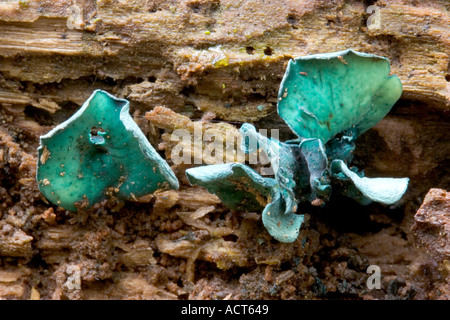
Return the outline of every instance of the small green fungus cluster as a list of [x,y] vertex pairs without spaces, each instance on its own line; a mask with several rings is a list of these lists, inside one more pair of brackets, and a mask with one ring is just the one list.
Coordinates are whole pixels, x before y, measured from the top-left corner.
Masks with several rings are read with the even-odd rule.
[[[390,69],[389,62],[386,58],[345,49],[345,51],[301,57],[290,61],[279,90],[278,99],[278,113],[297,136],[295,140],[283,142],[259,134],[253,125],[246,123],[240,129],[243,138],[241,148],[246,153],[254,152],[255,147],[264,150],[270,160],[275,177],[264,177],[243,163],[228,163],[191,168],[185,171],[190,183],[202,186],[218,196],[227,207],[239,211],[262,211],[262,221],[269,233],[280,242],[294,242],[305,217],[297,213],[300,203],[310,202],[323,205],[329,198],[334,182],[339,181],[339,191],[364,205],[373,201],[388,204],[396,203],[405,192],[408,184],[408,178],[366,178],[364,173],[351,165],[356,138],[379,122],[390,110],[402,94],[402,86],[398,77],[389,75]],[[126,200],[150,194],[159,189],[178,188],[178,181],[168,164],[154,149],[129,114],[129,104],[127,100],[117,98],[102,90],[96,90],[80,109],[69,119],[41,137],[38,153],[37,176],[38,185],[44,196],[53,203],[71,211],[77,211],[77,203],[84,201],[90,206],[106,198],[108,191],[112,189],[118,198]]]

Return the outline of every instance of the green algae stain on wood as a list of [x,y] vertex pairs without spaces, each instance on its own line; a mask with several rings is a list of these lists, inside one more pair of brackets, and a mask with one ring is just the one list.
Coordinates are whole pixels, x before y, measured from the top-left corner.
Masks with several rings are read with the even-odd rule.
[[129,101],[117,98],[102,90],[96,90],[77,112],[69,119],[56,127],[41,138],[38,150],[37,179],[39,187],[44,196],[53,203],[71,211],[77,211],[75,203],[85,201],[92,205],[104,199],[107,189],[112,188],[119,199],[131,199],[152,193],[159,189],[178,188],[178,180],[168,165],[150,144],[140,129],[129,114]]

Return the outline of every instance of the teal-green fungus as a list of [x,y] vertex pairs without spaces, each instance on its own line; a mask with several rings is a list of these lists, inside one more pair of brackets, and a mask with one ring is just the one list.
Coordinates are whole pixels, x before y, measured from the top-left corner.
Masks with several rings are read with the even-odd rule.
[[70,211],[77,211],[76,203],[83,201],[90,206],[106,198],[106,193],[110,190],[120,199],[132,199],[152,193],[159,189],[178,188],[178,181],[170,167],[151,145],[143,133],[129,114],[129,102],[124,99],[120,99],[102,90],[96,90],[77,112],[70,118],[57,126],[45,135],[41,136],[38,150],[37,179],[40,191],[48,200]]
[[397,76],[389,76],[390,68],[388,59],[371,54],[361,53],[351,50],[300,57],[290,61],[280,87],[278,95],[278,113],[300,138],[319,138],[325,143],[344,130],[354,127],[358,136],[379,122],[389,111],[402,94],[402,84]]
[[[278,187],[285,204],[285,213],[296,211],[297,204],[295,198],[296,188],[302,183],[298,183],[297,178],[301,178],[305,176],[296,174],[301,170],[300,164],[297,159],[296,152],[298,148],[294,145],[289,145],[272,138],[268,138],[257,132],[253,125],[246,123],[240,128],[240,132],[243,138],[241,148],[246,153],[256,152],[256,148],[264,150],[268,158],[269,158]],[[250,143],[250,141],[254,141],[254,143]]]
[[263,224],[271,235],[281,242],[293,242],[298,236],[299,230],[304,218],[303,215],[295,214],[293,210],[286,210],[287,205],[276,179],[268,178],[264,178],[255,171],[244,164],[236,163],[230,163],[228,164],[220,164],[188,169],[186,172],[188,178],[191,183],[207,188],[210,192],[215,193],[227,207],[239,211],[258,211],[263,210]]
[[365,178],[363,172],[354,167],[347,167],[352,161],[356,138],[380,121],[390,110],[402,94],[402,86],[400,81],[395,75],[389,76],[390,68],[388,59],[374,55],[348,50],[338,52],[313,55],[297,58],[290,61],[280,87],[278,97],[278,113],[299,138],[283,143],[275,139],[270,139],[260,135],[252,125],[244,124],[240,130],[243,137],[241,148],[246,153],[254,152],[260,148],[266,152],[274,171],[274,178],[266,178],[242,164],[228,164],[193,168],[186,171],[187,177],[192,184],[198,184],[217,194],[228,207],[237,210],[255,210],[258,206],[248,205],[257,199],[260,206],[266,203],[262,213],[263,224],[273,237],[282,242],[293,242],[297,238],[304,216],[297,213],[297,204],[305,202],[322,205],[329,197],[333,185],[339,185],[339,191],[364,205],[374,201],[384,204],[392,204],[398,201],[406,191],[409,178]]
[[391,204],[397,202],[402,197],[406,190],[408,185],[408,179],[402,178],[403,179],[385,178],[368,178],[359,175],[348,168],[344,161],[340,160],[334,160],[331,164],[330,172],[340,180],[351,180],[351,183],[367,198],[373,201],[385,204]]
[[205,187],[211,192],[217,195],[225,205],[239,211],[261,211],[267,204],[267,199],[270,195],[271,190],[276,183],[275,179],[267,179],[262,177],[255,171],[244,164],[236,163],[223,164],[211,165],[204,167],[199,167],[188,169],[186,173],[191,183]]

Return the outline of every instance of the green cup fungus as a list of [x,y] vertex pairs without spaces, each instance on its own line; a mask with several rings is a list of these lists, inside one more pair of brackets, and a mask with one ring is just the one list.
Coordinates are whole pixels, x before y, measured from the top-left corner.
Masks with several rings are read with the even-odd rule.
[[[402,90],[401,81],[395,76],[389,76],[389,62],[386,58],[345,49],[345,51],[301,57],[290,61],[279,90],[278,101],[278,113],[299,138],[295,140],[283,142],[260,135],[252,125],[244,124],[240,130],[243,137],[241,148],[244,152],[249,153],[261,148],[267,154],[274,172],[274,178],[263,177],[248,166],[238,163],[206,166],[188,169],[186,173],[191,184],[201,185],[219,196],[225,205],[237,211],[262,211],[262,220],[265,227],[274,238],[282,242],[296,241],[304,216],[296,213],[299,203],[310,202],[322,204],[330,195],[333,181],[339,181],[339,191],[365,205],[373,201],[385,204],[393,204],[403,196],[408,184],[408,178],[365,178],[363,172],[354,167],[347,167],[351,162],[356,138],[381,120],[400,97]],[[37,179],[41,191],[48,200],[70,211],[77,211],[77,202],[86,201],[89,206],[105,198],[108,191],[112,190],[120,199],[133,199],[153,192],[159,189],[178,188],[178,181],[168,165],[153,148],[129,114],[129,104],[127,100],[117,98],[104,91],[96,90],[77,113],[42,137],[38,150]]]
[[[290,61],[280,87],[278,97],[278,112],[299,139],[283,142],[260,135],[252,125],[244,124],[240,130],[243,137],[242,148],[244,152],[253,152],[255,145],[266,152],[274,171],[274,178],[264,178],[255,171],[242,164],[236,163],[192,168],[185,171],[190,183],[201,185],[219,196],[226,206],[236,210],[257,210],[258,206],[249,205],[257,202],[263,211],[262,219],[265,227],[274,238],[282,242],[293,242],[297,238],[304,216],[296,213],[298,203],[307,202],[322,204],[330,197],[332,182],[339,182],[339,191],[362,204],[367,204],[374,201],[386,204],[392,204],[398,201],[406,191],[409,178],[367,178],[356,167],[347,167],[351,162],[356,138],[380,121],[390,110],[402,93],[401,81],[395,76],[389,76],[390,68],[388,59],[371,54],[361,53],[351,50],[332,53],[319,54],[296,58]],[[257,144],[248,143],[249,139],[255,139]]]
[[77,211],[76,203],[85,202],[90,206],[104,199],[108,191],[112,192],[120,199],[132,199],[152,193],[159,189],[178,188],[178,181],[170,167],[150,144],[143,133],[129,114],[129,102],[124,99],[120,99],[102,90],[96,90],[77,112],[68,120],[60,124],[40,138],[40,145],[38,149],[37,178],[39,189],[48,200],[70,211]]
[[[293,200],[293,196],[285,198],[279,183],[276,179],[270,178],[265,178],[249,167],[240,163],[229,163],[227,164],[219,164],[193,168],[187,170],[186,173],[190,182],[197,185],[205,187],[212,193],[216,194],[226,206],[238,211],[258,211],[263,210],[263,224],[269,232],[271,234],[280,241],[287,242],[293,242],[297,238],[304,216],[295,214],[296,208],[289,207],[296,204]],[[278,230],[285,230],[282,235]],[[292,200],[288,204],[286,200]]]

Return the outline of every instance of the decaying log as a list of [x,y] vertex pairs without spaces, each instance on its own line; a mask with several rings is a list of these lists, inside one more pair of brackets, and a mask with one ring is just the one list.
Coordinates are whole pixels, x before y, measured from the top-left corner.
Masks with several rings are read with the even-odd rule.
[[[0,2],[0,299],[311,299],[324,298],[403,299],[448,297],[450,289],[440,280],[448,267],[448,248],[443,241],[446,224],[433,218],[433,213],[445,207],[428,196],[416,217],[415,240],[411,228],[422,198],[430,188],[449,188],[448,165],[448,111],[450,107],[450,7],[447,0],[309,1],[285,0],[57,0],[9,0]],[[115,95],[129,100],[133,117],[154,146],[160,148],[171,165],[170,155],[176,143],[170,140],[170,133],[181,126],[191,133],[197,128],[237,132],[241,122],[252,122],[261,127],[280,129],[287,139],[293,136],[276,114],[277,92],[288,60],[298,56],[349,49],[386,56],[391,62],[391,71],[399,76],[404,86],[403,96],[391,113],[374,128],[359,138],[355,160],[366,164],[368,176],[407,176],[411,178],[409,193],[395,209],[379,206],[359,207],[340,198],[324,209],[299,208],[306,218],[298,240],[291,245],[275,242],[264,229],[259,212],[232,212],[221,205],[220,200],[203,189],[189,186],[182,166],[172,166],[182,185],[180,190],[165,191],[124,202],[105,201],[89,209],[71,213],[51,204],[40,195],[35,179],[36,151],[40,137],[75,112],[95,89],[104,89]],[[382,289],[370,291],[366,285],[368,265],[380,265],[383,275]],[[439,262],[427,258],[416,242],[430,247]],[[213,164],[214,158],[203,158],[204,163]]]

